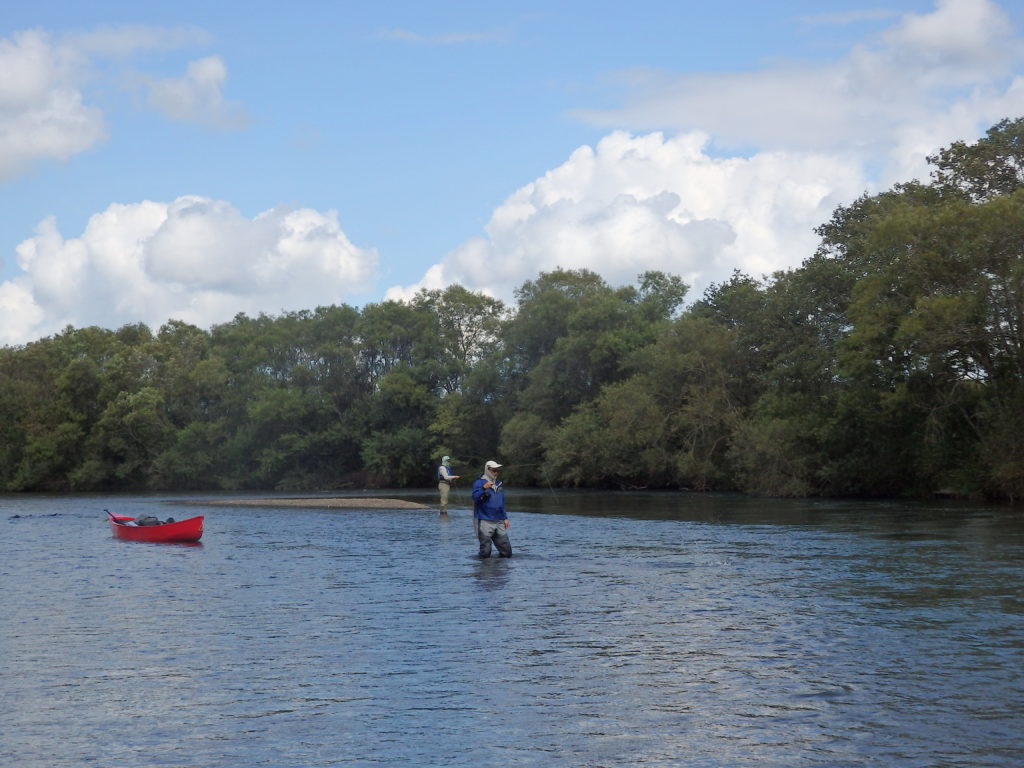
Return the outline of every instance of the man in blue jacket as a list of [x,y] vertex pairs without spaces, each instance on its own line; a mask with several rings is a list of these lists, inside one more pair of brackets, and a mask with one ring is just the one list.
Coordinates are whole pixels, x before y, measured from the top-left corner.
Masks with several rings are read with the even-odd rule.
[[501,482],[498,478],[502,465],[492,460],[486,462],[483,475],[474,482],[472,490],[472,497],[474,505],[474,522],[479,542],[479,557],[484,560],[490,557],[493,543],[502,557],[512,557],[512,550],[507,531],[509,524],[504,504],[504,494]]

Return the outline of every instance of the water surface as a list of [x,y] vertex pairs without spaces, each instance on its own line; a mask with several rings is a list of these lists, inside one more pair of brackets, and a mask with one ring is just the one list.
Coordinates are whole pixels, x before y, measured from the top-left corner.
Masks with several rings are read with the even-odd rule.
[[[1024,743],[1024,518],[1012,509],[961,505],[786,501],[683,494],[511,492],[513,560],[477,561],[464,490],[447,522],[431,511],[235,508],[185,504],[189,497],[0,497],[0,618],[0,764],[25,768],[173,766],[588,766],[1019,766]],[[102,509],[125,514],[206,515],[206,534],[198,546],[124,542],[111,538]]]

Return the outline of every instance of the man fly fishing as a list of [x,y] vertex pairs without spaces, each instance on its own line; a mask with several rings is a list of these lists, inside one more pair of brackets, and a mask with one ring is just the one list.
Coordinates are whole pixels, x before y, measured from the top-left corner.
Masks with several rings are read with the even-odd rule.
[[507,530],[510,526],[505,509],[503,488],[499,476],[502,465],[493,460],[488,460],[485,465],[483,474],[473,483],[472,496],[474,507],[474,526],[479,540],[479,558],[484,559],[491,557],[492,545],[496,546],[501,557],[512,557],[512,550]]
[[437,470],[438,484],[438,488],[440,496],[440,516],[447,516],[448,508],[449,492],[454,480],[458,479],[461,476],[452,474],[450,463],[452,458],[446,455],[442,457],[441,464]]

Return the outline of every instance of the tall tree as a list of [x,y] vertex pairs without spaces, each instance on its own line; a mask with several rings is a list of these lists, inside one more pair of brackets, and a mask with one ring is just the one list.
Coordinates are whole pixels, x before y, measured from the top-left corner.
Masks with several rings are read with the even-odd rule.
[[479,293],[473,293],[458,285],[452,285],[442,290],[422,290],[413,300],[411,304],[433,320],[433,334],[438,344],[433,348],[437,356],[435,362],[443,392],[449,394],[461,391],[467,374],[496,345],[505,309],[501,301]]
[[958,190],[977,202],[988,200],[1001,195],[1007,195],[1024,186],[1024,117],[1013,119],[1005,119],[988,129],[985,136],[974,144],[957,141],[927,159],[936,167],[933,177],[937,186]]

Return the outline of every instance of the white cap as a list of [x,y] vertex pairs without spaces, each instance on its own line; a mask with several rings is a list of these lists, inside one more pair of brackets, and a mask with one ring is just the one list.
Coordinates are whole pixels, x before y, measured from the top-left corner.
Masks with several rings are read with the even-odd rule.
[[502,467],[502,465],[493,460],[486,461],[485,468],[488,469],[497,469]]

